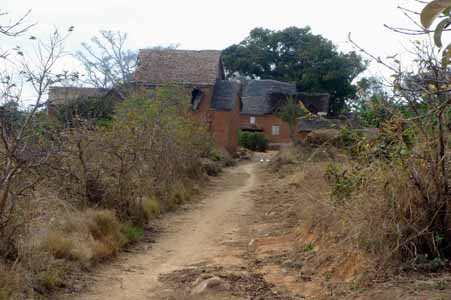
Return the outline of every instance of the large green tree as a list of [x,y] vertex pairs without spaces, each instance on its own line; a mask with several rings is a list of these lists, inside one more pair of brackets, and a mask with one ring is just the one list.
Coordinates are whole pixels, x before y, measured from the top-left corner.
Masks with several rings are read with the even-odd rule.
[[223,55],[224,64],[229,77],[240,76],[255,78],[281,80],[295,83],[300,91],[307,92],[327,92],[331,94],[331,100],[330,114],[337,115],[345,109],[345,101],[354,98],[356,94],[356,88],[352,83],[355,78],[366,69],[366,64],[360,56],[354,52],[346,53],[339,52],[332,42],[319,35],[314,35],[309,27],[302,28],[290,27],[283,30],[277,31],[260,28],[255,28],[246,39],[225,49]]

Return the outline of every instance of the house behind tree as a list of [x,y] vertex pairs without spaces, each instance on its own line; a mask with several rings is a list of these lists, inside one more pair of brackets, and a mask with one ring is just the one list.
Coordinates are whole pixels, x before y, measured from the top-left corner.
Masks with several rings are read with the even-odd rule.
[[230,152],[236,152],[238,145],[238,138],[241,88],[240,84],[225,80],[221,51],[211,50],[178,50],[170,49],[158,50],[144,49],[139,52],[137,69],[134,78],[135,84],[151,89],[156,87],[168,85],[175,85],[183,88],[190,96],[192,115],[207,125],[218,145]]
[[[306,109],[315,115],[327,115],[329,107],[329,94],[325,93],[303,93],[297,92],[296,85],[289,83],[271,80],[251,80],[243,83],[243,89],[242,98],[243,106],[240,117],[240,129],[244,131],[262,132],[271,144],[285,144],[291,142],[289,125],[280,119],[277,114],[280,107],[284,105],[289,97],[292,97],[299,102],[303,104]],[[295,134],[296,139],[304,139],[309,132],[308,130],[298,130]]]

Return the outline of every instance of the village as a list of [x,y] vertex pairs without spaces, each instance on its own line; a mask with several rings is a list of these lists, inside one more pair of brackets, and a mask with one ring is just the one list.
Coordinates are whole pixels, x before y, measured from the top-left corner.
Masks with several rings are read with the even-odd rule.
[[345,124],[347,120],[327,119],[329,108],[329,95],[325,93],[313,93],[297,92],[295,84],[270,80],[249,80],[242,82],[226,80],[220,51],[204,50],[196,51],[172,50],[143,50],[139,51],[137,68],[132,81],[121,87],[113,87],[109,90],[78,87],[50,87],[49,106],[53,109],[82,97],[115,97],[115,101],[123,101],[126,94],[141,89],[148,91],[161,86],[180,86],[191,96],[190,103],[192,114],[198,119],[206,124],[213,135],[217,145],[231,153],[236,153],[238,145],[238,131],[262,132],[271,144],[278,146],[291,143],[290,130],[288,124],[277,116],[278,109],[291,97],[301,102],[309,112],[318,117],[301,121],[296,125],[296,139],[303,140],[312,129],[329,128],[337,128],[340,123]]
[[451,92],[451,45],[447,39],[451,22],[451,0],[397,0],[331,2],[327,3],[281,0],[277,3],[230,0],[227,4],[212,0],[139,2],[81,0],[74,2],[6,0],[0,11],[0,300],[374,300],[451,300]]

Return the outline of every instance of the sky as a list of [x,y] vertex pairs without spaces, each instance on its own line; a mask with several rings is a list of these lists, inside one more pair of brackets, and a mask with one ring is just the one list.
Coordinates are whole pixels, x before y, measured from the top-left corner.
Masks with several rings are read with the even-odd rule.
[[[410,23],[397,8],[398,5],[417,9],[419,4],[412,0],[271,0],[228,0],[224,1],[214,0],[136,0],[132,1],[116,0],[2,0],[1,10],[9,12],[9,16],[3,19],[18,17],[31,8],[31,14],[26,21],[37,24],[32,30],[35,36],[44,37],[55,28],[65,29],[75,25],[75,30],[68,39],[66,49],[71,52],[79,49],[82,42],[87,41],[100,30],[118,30],[129,33],[129,48],[136,49],[161,45],[178,44],[180,49],[223,49],[244,39],[253,28],[262,27],[277,30],[292,26],[302,27],[310,26],[314,34],[320,34],[333,41],[344,52],[353,50],[346,39],[350,31],[354,40],[364,48],[379,56],[384,57],[398,53],[405,53],[409,43],[407,38],[384,28],[384,24],[405,27],[412,27]],[[371,75],[387,75],[386,71],[373,64],[367,73]]]

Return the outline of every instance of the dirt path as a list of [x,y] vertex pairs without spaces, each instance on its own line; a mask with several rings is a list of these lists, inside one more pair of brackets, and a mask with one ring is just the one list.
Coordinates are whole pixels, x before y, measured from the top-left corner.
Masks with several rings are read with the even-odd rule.
[[88,292],[77,297],[70,296],[70,299],[103,300],[120,300],[163,299],[161,294],[165,287],[158,280],[160,276],[195,265],[207,265],[238,266],[243,265],[242,258],[243,254],[238,251],[229,251],[227,245],[235,242],[239,239],[238,232],[253,204],[252,199],[245,193],[252,190],[256,186],[255,163],[248,163],[226,170],[224,175],[214,185],[208,196],[192,209],[166,217],[163,225],[164,231],[150,248],[142,253],[124,255],[117,260],[115,264],[102,267],[94,276],[95,282]]

